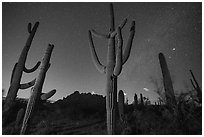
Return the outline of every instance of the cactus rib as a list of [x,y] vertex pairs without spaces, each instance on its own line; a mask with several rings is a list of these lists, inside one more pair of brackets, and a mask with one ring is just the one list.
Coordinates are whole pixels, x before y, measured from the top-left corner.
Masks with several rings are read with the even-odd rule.
[[33,80],[27,83],[22,84],[21,83],[19,88],[22,89],[26,89],[32,87],[35,83],[36,79]]

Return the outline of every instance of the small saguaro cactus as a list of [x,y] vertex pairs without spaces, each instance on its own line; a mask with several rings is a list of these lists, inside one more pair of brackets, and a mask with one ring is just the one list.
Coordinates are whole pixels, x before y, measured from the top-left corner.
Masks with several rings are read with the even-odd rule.
[[[115,30],[114,12],[113,8],[113,4],[111,2],[110,7],[110,26],[110,30],[108,34],[103,34],[99,33],[94,30],[89,30],[89,39],[92,57],[94,63],[99,72],[106,74],[106,79],[107,77],[106,84],[106,101],[107,121],[107,133],[110,134],[115,134],[116,119],[116,115],[117,95],[117,78],[121,72],[123,66],[129,58],[133,40],[135,32],[135,21],[132,21],[129,38],[128,37],[127,45],[123,53],[123,42],[121,30],[125,25],[127,21],[127,19],[124,20],[121,25],[119,25]],[[92,34],[98,37],[108,39],[107,63],[108,64],[104,65],[100,62],[95,49],[93,40],[92,35]],[[118,42],[118,45],[115,44],[116,39]],[[116,38],[117,35],[117,39]]]
[[134,108],[135,110],[138,104],[138,98],[136,93],[135,92],[134,99]]
[[119,90],[118,97],[118,101],[119,115],[120,119],[123,123],[124,119],[124,94],[122,90]]
[[143,96],[140,92],[140,102],[141,106],[144,106],[144,103]]
[[39,21],[38,23],[37,21],[32,29],[31,23],[28,24],[28,28],[29,36],[27,40],[26,44],[23,49],[20,56],[18,61],[15,65],[13,69],[10,82],[10,86],[6,97],[5,103],[3,107],[3,124],[6,122],[9,115],[10,114],[12,113],[12,107],[13,109],[15,99],[17,95],[18,90],[21,89],[25,89],[29,88],[34,85],[35,81],[35,79],[30,82],[24,84],[20,84],[23,72],[30,73],[34,72],[38,67],[39,67],[40,63],[39,61],[32,69],[28,69],[25,67],[25,63],[27,58],[27,55],[31,45],[33,39],[37,29],[39,25]]
[[36,105],[39,105],[40,100],[44,99],[45,100],[49,98],[53,95],[55,94],[56,90],[53,90],[47,93],[45,94],[47,95],[42,94],[42,89],[46,74],[46,73],[50,66],[50,63],[49,63],[54,46],[54,45],[49,44],[44,56],[42,60],[42,62],[40,68],[39,73],[34,86],[31,90],[31,95],[28,102],[25,114],[23,121],[22,127],[20,133],[22,135],[26,133],[27,125],[28,125],[34,111],[34,108],[38,106]]
[[163,53],[159,53],[159,59],[162,72],[163,78],[164,89],[165,89],[166,102],[168,106],[172,107],[176,105],[176,101],[174,93],[174,91],[171,78],[170,73],[168,69],[168,67],[164,56]]
[[[199,100],[200,103],[202,103],[202,92],[200,87],[196,79],[195,78],[194,74],[193,73],[191,69],[190,72],[192,76],[193,80],[191,78],[190,80],[192,85],[197,92],[197,96]],[[195,82],[195,86],[194,84]],[[193,83],[193,81],[194,81],[194,82]]]

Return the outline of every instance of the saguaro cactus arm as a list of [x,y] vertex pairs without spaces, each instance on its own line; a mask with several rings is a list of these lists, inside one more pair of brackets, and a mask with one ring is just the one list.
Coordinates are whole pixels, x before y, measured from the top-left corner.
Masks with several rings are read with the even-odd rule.
[[110,9],[110,32],[113,32],[115,29],[115,24],[114,17],[114,13],[113,4],[111,2],[109,7]]
[[90,45],[89,43],[91,49],[91,53],[93,61],[96,67],[99,72],[104,73],[106,72],[106,66],[102,65],[100,62],[95,49],[92,36],[91,31],[89,31],[89,41]]
[[126,25],[127,21],[127,18],[125,18],[121,24],[119,26],[121,29],[122,31],[122,28]]
[[41,96],[41,100],[46,100],[53,96],[56,92],[56,89],[51,90],[50,92],[42,94]]
[[[103,34],[99,32],[95,31],[97,30],[92,29],[91,31],[93,35],[97,37],[102,38],[109,39],[107,38],[113,37],[118,33],[115,31],[110,34]],[[127,18],[125,18],[121,24],[119,26],[121,29],[122,31],[122,29],[125,25],[127,22]]]
[[16,67],[18,63],[15,63],[14,68],[13,68],[11,77],[10,84],[12,83],[14,74],[16,69]]
[[24,53],[24,49],[25,51],[25,53],[23,54],[22,55],[21,57],[20,55],[19,62],[21,60],[25,60],[25,55],[23,55],[26,53],[26,57],[27,56],[27,52],[30,47],[31,44],[35,34],[39,25],[39,22],[36,22],[33,28],[31,28],[31,23],[28,24],[28,31],[30,34],[26,42],[26,45],[23,50]]
[[39,60],[36,65],[32,68],[31,69],[27,69],[25,66],[23,71],[27,73],[31,73],[35,71],[35,69],[36,71],[39,66],[40,66],[41,62]]
[[114,75],[117,76],[121,73],[122,67],[122,61],[123,63],[122,58],[122,51],[123,41],[121,32],[121,28],[119,26],[117,30],[118,36],[117,34],[118,38],[118,44],[116,58],[116,64],[114,68]]
[[26,89],[32,87],[35,83],[36,79],[33,80],[27,83],[21,84],[20,85],[20,89]]
[[123,64],[126,63],[126,62],[128,59],[129,58],[132,45],[134,36],[135,34],[135,21],[132,21],[131,28],[130,29],[130,33],[126,47],[123,54]]

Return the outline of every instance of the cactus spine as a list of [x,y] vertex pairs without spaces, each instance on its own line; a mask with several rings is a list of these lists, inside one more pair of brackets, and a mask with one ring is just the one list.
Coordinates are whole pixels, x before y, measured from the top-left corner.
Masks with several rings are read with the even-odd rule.
[[[20,133],[21,135],[26,133],[27,125],[28,125],[33,113],[35,106],[37,106],[40,100],[41,100],[42,94],[42,89],[46,74],[46,73],[50,66],[50,63],[49,63],[54,45],[49,44],[44,56],[42,60],[42,62],[40,68],[39,73],[34,86],[31,90],[32,90],[32,92],[28,102],[25,114],[23,121],[22,127]],[[53,93],[51,94],[52,96],[53,94]],[[46,96],[49,97],[51,96]],[[51,92],[53,92],[52,90]],[[49,94],[51,93],[47,93]]]
[[5,103],[3,107],[3,125],[7,120],[7,118],[10,113],[12,113],[12,108],[14,104],[15,99],[17,95],[18,90],[21,89],[25,89],[29,88],[34,85],[35,81],[35,79],[32,81],[24,84],[20,84],[23,72],[30,73],[34,72],[38,67],[39,67],[40,63],[39,61],[32,69],[27,69],[25,66],[25,64],[27,56],[29,50],[33,39],[39,25],[39,21],[38,23],[37,21],[32,29],[31,23],[28,24],[28,28],[29,36],[27,40],[26,44],[23,49],[20,56],[18,61],[15,65],[12,72],[10,83],[10,85],[7,96],[6,97]]
[[[110,31],[108,35],[99,33],[94,30],[89,30],[89,39],[92,57],[94,63],[96,67],[101,73],[105,73],[106,75],[107,80],[106,85],[106,101],[107,121],[107,130],[108,134],[115,134],[116,118],[116,111],[117,91],[117,78],[120,73],[121,73],[122,67],[122,66],[128,59],[129,58],[133,40],[135,32],[135,22],[133,21],[131,25],[129,38],[128,39],[127,45],[124,52],[122,50],[123,42],[122,38],[121,29],[123,28],[127,21],[127,19],[125,19],[119,27],[115,30],[114,12],[113,8],[113,4],[110,4],[110,21],[111,19],[110,27]],[[101,38],[109,39],[108,40],[107,63],[106,67],[105,65],[104,65],[100,62],[96,52],[95,49],[93,41],[92,34]],[[115,44],[116,36],[117,34],[118,46],[115,45]]]
[[118,103],[119,113],[120,119],[123,123],[124,119],[124,94],[122,90],[119,90],[119,91],[118,95],[119,93],[118,98]]
[[165,90],[166,102],[168,106],[172,107],[176,105],[176,101],[174,93],[174,91],[171,78],[170,73],[168,69],[168,67],[164,56],[163,53],[159,53],[159,59],[162,72],[163,78],[164,88]]
[[[194,76],[193,72],[192,71],[191,69],[190,72],[192,76],[193,80],[191,78],[190,80],[192,85],[197,92],[197,96],[199,100],[200,103],[202,103],[202,92],[198,83]],[[195,82],[195,86],[194,84]],[[193,83],[193,81],[194,81],[194,82]]]

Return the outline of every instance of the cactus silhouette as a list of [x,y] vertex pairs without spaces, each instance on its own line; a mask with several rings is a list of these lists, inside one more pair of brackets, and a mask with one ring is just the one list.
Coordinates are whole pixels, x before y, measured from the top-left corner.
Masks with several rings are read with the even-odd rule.
[[119,115],[120,119],[123,123],[124,117],[124,94],[122,90],[119,90],[118,97],[118,101]]
[[[193,73],[191,69],[190,72],[192,76],[193,80],[191,78],[190,80],[192,85],[197,92],[197,96],[199,100],[200,103],[202,103],[202,92],[198,83],[196,79],[195,78],[194,74]],[[195,86],[194,84],[195,82]],[[194,82],[193,83],[193,81],[194,81]]]
[[53,95],[56,91],[57,90],[53,90],[47,93],[46,94],[48,95],[43,95],[42,93],[42,89],[46,74],[46,73],[50,66],[50,63],[49,63],[54,46],[54,45],[49,44],[44,56],[42,60],[42,62],[40,68],[39,73],[34,86],[31,90],[31,95],[28,102],[25,114],[23,121],[22,127],[20,133],[21,135],[26,133],[27,125],[29,124],[30,120],[32,117],[33,111],[34,113],[34,108],[38,106],[41,99],[47,99]]
[[6,97],[5,103],[3,107],[3,124],[5,124],[10,113],[11,115],[12,111],[12,107],[13,109],[15,99],[17,95],[18,90],[21,89],[25,89],[29,88],[34,85],[35,81],[35,79],[32,81],[24,84],[20,84],[23,72],[30,73],[34,72],[38,67],[39,67],[40,63],[39,61],[32,69],[27,69],[25,66],[25,64],[27,56],[29,50],[33,39],[37,29],[39,25],[39,21],[38,23],[37,21],[32,29],[31,23],[28,24],[28,28],[29,36],[27,40],[26,44],[23,49],[20,56],[18,61],[15,65],[12,72],[10,83],[10,85],[7,96]]
[[167,105],[171,107],[176,105],[176,101],[174,93],[174,91],[171,78],[170,73],[168,69],[168,67],[164,56],[163,53],[159,53],[159,59],[162,72],[163,78],[163,82],[165,91],[166,101]]
[[[111,2],[110,7],[110,26],[110,30],[108,34],[104,34],[97,32],[94,30],[89,30],[89,40],[91,51],[93,61],[96,67],[101,73],[105,73],[107,78],[106,83],[106,101],[107,121],[107,133],[110,134],[115,134],[116,118],[116,114],[117,94],[117,78],[120,73],[121,73],[122,67],[128,59],[129,58],[133,40],[135,32],[135,23],[133,20],[132,22],[130,30],[130,34],[128,40],[128,41],[125,49],[123,53],[123,42],[121,30],[123,28],[127,21],[127,19],[125,19],[115,30],[114,12],[113,8],[113,4]],[[93,40],[92,35],[92,34],[100,38],[103,38],[108,39],[107,63],[108,64],[104,65],[100,62],[95,49]],[[118,45],[116,47],[115,43],[116,37],[117,36]]]
[[136,109],[138,104],[138,98],[136,93],[135,92],[134,99],[134,109]]
[[144,95],[140,94],[140,102],[141,106],[144,106],[144,103],[143,96]]

